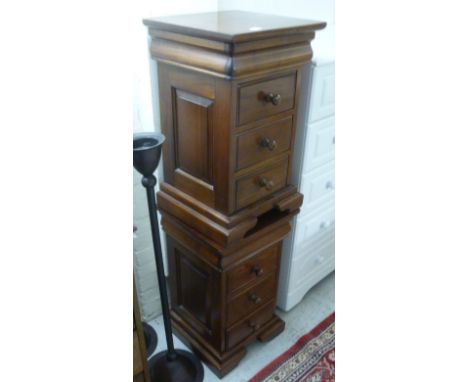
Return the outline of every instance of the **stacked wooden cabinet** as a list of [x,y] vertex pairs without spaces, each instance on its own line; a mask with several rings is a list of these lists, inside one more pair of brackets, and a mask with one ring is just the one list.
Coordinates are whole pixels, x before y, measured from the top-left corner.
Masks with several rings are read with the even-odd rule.
[[167,137],[163,149],[164,179],[157,196],[163,228],[167,234],[171,309],[171,316],[175,332],[221,377],[233,369],[246,353],[246,346],[257,339],[265,342],[284,330],[284,322],[275,315],[276,297],[282,241],[289,232],[291,218],[297,214],[302,203],[302,196],[290,182],[296,123],[300,101],[302,77],[312,58],[311,42],[317,29],[325,28],[325,23],[235,11],[211,13],[143,20],[151,37],[151,55],[157,61],[162,132]]

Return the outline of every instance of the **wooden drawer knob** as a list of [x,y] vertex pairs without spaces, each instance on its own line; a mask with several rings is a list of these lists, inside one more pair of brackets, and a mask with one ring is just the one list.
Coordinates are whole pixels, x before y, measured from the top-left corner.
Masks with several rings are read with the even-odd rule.
[[263,187],[268,190],[272,189],[274,185],[274,182],[265,178],[261,178],[259,182],[260,187]]
[[252,269],[251,273],[253,273],[257,276],[259,276],[263,275],[264,271],[263,268],[256,266],[255,265]]
[[261,303],[262,299],[258,296],[255,294],[251,294],[249,297],[251,301],[255,304],[257,304]]
[[258,330],[260,327],[260,325],[252,321],[249,321],[249,327],[253,329],[254,330]]
[[259,144],[261,148],[267,148],[271,151],[275,150],[277,146],[277,142],[276,141],[269,138],[262,138]]
[[278,105],[281,101],[281,96],[282,95],[278,94],[269,93],[264,96],[264,100],[273,104],[274,105]]

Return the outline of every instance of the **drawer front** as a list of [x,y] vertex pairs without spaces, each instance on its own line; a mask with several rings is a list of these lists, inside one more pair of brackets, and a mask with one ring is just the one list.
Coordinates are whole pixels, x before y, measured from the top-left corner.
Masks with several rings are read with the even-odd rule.
[[301,184],[301,192],[304,196],[304,202],[302,207],[303,211],[313,208],[319,202],[332,202],[334,199],[335,181],[334,166],[325,166],[325,172],[313,172],[302,177]]
[[253,257],[245,261],[231,270],[227,274],[227,286],[228,294],[231,294],[235,291],[244,286],[265,280],[277,267],[278,253],[279,245],[274,245],[259,253]]
[[294,250],[294,255],[290,271],[291,289],[302,283],[308,283],[308,279],[319,269],[326,265],[334,262],[335,249],[334,230],[332,230],[326,235],[327,237],[312,244],[309,242],[305,242],[301,245],[296,246]]
[[252,84],[241,86],[238,91],[238,125],[242,125],[251,122],[259,120],[294,108],[295,100],[295,95],[296,73],[289,75]]
[[237,138],[237,170],[241,169],[262,161],[269,159],[290,149],[292,128],[292,116],[287,118],[266,126],[240,134]]
[[265,281],[260,284],[256,285],[232,300],[228,304],[227,325],[230,326],[260,307],[272,301],[275,296],[276,288],[276,278],[274,274]]
[[275,307],[275,303],[266,306],[266,307],[261,309],[257,312],[239,323],[229,330],[227,332],[227,346],[229,350],[258,330],[273,317]]
[[328,118],[321,121],[308,125],[307,141],[305,149],[303,173],[306,173],[334,158],[335,150],[335,141],[334,118]]
[[334,229],[334,222],[335,218],[334,213],[334,207],[328,208],[320,212],[315,212],[312,214],[303,215],[299,216],[296,223],[295,240],[295,245],[301,245],[304,241],[309,240],[313,242],[322,238],[325,234]]
[[236,181],[236,208],[239,209],[253,203],[258,200],[269,195],[278,190],[286,186],[288,167],[288,158],[278,164],[273,165],[268,167],[264,170],[240,179]]

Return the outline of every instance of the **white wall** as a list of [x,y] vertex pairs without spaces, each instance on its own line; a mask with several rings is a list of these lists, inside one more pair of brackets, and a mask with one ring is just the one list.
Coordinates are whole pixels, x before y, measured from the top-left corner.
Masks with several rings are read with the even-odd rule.
[[334,24],[334,0],[219,0],[218,3],[219,10],[242,10],[254,12],[308,19],[326,21],[330,24]]
[[[155,75],[156,65],[149,57],[147,28],[142,23],[142,18],[164,16],[169,15],[217,11],[217,0],[193,0],[153,1],[146,0],[135,2],[134,12],[131,16],[133,32],[129,37],[133,43],[133,51],[129,53],[133,56],[133,81],[134,85],[133,94],[134,115],[133,120],[133,132],[144,131],[160,130],[159,103],[157,91],[157,79]],[[134,234],[134,271],[142,319],[148,321],[159,315],[161,311],[154,256],[152,248],[151,234],[146,202],[146,193],[140,182],[141,177],[134,170],[133,217],[133,223],[138,227],[138,231]],[[162,166],[160,165],[158,171],[158,181],[162,175]],[[166,244],[163,242],[163,251]]]

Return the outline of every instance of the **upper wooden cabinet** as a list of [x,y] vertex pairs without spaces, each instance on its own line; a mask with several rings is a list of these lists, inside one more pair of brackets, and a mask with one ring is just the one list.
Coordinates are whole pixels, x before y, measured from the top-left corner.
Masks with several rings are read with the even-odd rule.
[[152,38],[151,54],[158,62],[158,72],[162,130],[167,140],[163,148],[165,181],[178,191],[171,196],[178,198],[192,197],[207,208],[228,216],[272,197],[290,183],[296,121],[304,66],[312,59],[311,42],[317,29],[325,28],[325,23],[238,11],[219,12],[143,20]]

